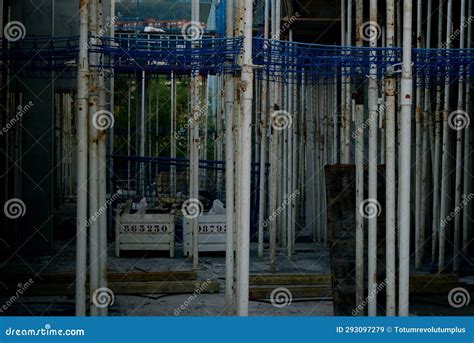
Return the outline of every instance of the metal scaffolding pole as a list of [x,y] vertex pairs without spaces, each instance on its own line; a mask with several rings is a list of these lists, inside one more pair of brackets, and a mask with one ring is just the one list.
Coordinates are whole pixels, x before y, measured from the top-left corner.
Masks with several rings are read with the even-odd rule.
[[[369,203],[377,203],[377,179],[378,173],[377,169],[378,159],[377,149],[378,145],[377,137],[378,123],[378,94],[377,71],[377,66],[374,61],[376,58],[376,51],[371,49],[371,59],[373,62],[370,67],[368,92],[369,122],[368,175],[369,174],[368,186],[369,192]],[[377,312],[377,281],[376,277],[377,271],[377,216],[371,215],[368,219],[368,294],[371,295],[368,299],[368,316],[376,316]],[[370,20],[375,27],[374,29],[377,33],[377,0],[370,0]],[[378,35],[373,33],[370,37],[369,43],[371,48],[376,48]]]
[[[436,261],[439,245],[439,234],[440,202],[440,174],[441,152],[441,113],[442,97],[441,76],[437,76],[436,99],[435,114],[434,151],[433,191],[433,205],[432,228],[432,246],[431,259],[433,263]],[[441,0],[438,8],[438,47],[440,50],[443,46],[443,6],[444,0]]]
[[410,181],[411,177],[411,118],[413,91],[412,62],[412,0],[404,0],[403,7],[403,48],[401,89],[400,138],[400,178],[399,197],[400,201],[399,236],[399,316],[407,316],[409,312],[409,284],[410,240],[410,196],[411,186]]
[[[264,225],[263,227],[266,205],[266,168],[268,139],[267,135],[268,119],[268,75],[264,75],[262,82],[262,86],[261,103],[262,109],[260,121],[261,137],[260,153],[259,186],[259,193],[258,236],[258,258],[262,261],[264,250]],[[265,0],[264,11],[265,15],[264,28],[264,39],[269,39],[269,28],[270,2],[269,0]]]
[[[386,312],[387,316],[392,316],[396,315],[396,256],[395,252],[396,246],[396,152],[396,103],[395,99],[396,89],[396,81],[391,68],[387,68],[385,79],[385,105],[386,143],[385,147],[386,153],[386,287]],[[393,48],[395,44],[395,4],[394,0],[387,0],[387,21],[386,40],[387,48]]]
[[[465,158],[463,161],[463,132],[462,128],[457,128],[456,141],[456,156],[455,179],[455,208],[461,208],[461,202],[462,182],[463,176],[462,172],[463,166],[466,171],[467,164]],[[456,212],[455,216],[454,235],[453,264],[453,271],[457,273],[459,269],[460,240],[461,234],[461,225],[462,217],[460,212]],[[459,114],[463,113],[464,103],[464,67],[460,66],[458,86],[458,98],[457,109]],[[466,24],[466,4],[465,0],[461,0],[461,10],[460,25]],[[461,26],[460,31],[460,49],[464,49],[465,45],[465,31]],[[470,127],[465,127],[464,130],[468,131]]]
[[[100,130],[98,132],[98,154],[97,159],[98,163],[97,167],[98,179],[98,202],[100,207],[105,206],[107,199],[106,200],[107,184],[106,161],[107,123],[105,127],[99,126]],[[98,221],[99,229],[98,239],[99,259],[99,288],[107,288],[107,282],[107,214],[99,215]],[[106,91],[104,70],[102,67],[99,72],[98,85],[99,96],[98,101],[98,110],[105,115],[107,106],[106,103]],[[103,28],[103,10],[102,1],[98,1],[97,6],[97,16],[98,32],[102,32]],[[108,315],[108,310],[107,306],[99,307],[99,315],[104,316]],[[113,120],[106,115],[103,118]]]
[[[450,109],[450,78],[449,73],[446,73],[445,80],[445,93],[443,113],[443,142],[441,180],[441,193],[440,216],[438,220],[440,224],[439,233],[439,249],[438,268],[441,272],[445,266],[445,253],[446,229],[444,221],[448,214],[448,204],[449,200],[448,196],[449,182],[449,161],[450,157],[449,146],[449,127],[448,120]],[[452,0],[448,0],[447,18],[446,37],[446,49],[451,49],[452,20]]]
[[[464,128],[464,158],[466,165],[464,169],[463,192],[465,196],[472,193],[472,159],[471,132],[472,127],[468,126]],[[467,256],[468,252],[469,236],[469,230],[471,227],[470,222],[472,223],[471,217],[470,217],[472,206],[471,202],[468,202],[464,208],[463,213],[463,221],[462,244],[461,250],[462,256]],[[472,120],[471,90],[471,78],[470,73],[468,73],[466,79],[465,111]],[[472,21],[468,21],[467,28],[468,33],[467,36],[467,48],[470,49],[472,45]],[[468,18],[472,18],[473,12],[473,2],[469,0],[468,7]]]
[[[434,141],[432,137],[433,133],[433,122],[431,114],[431,103],[430,80],[430,76],[425,76],[424,102],[424,106],[422,114],[422,151],[423,157],[422,174],[421,197],[421,207],[420,234],[419,241],[421,242],[419,254],[422,263],[425,255],[426,235],[426,229],[428,202],[430,191],[429,186],[429,159],[431,156],[431,166],[434,166],[433,159],[434,155],[432,147]],[[426,48],[430,48],[431,44],[432,14],[432,0],[428,0],[427,9],[427,25],[425,45]]]
[[86,284],[87,262],[87,235],[88,187],[88,166],[87,162],[88,156],[88,100],[89,96],[88,83],[88,72],[89,68],[88,53],[88,48],[89,15],[88,10],[89,0],[84,0],[80,2],[80,25],[78,70],[77,81],[77,123],[76,127],[78,144],[77,151],[77,208],[76,231],[76,278],[75,301],[75,312],[76,316],[86,316]]
[[[361,304],[364,300],[365,287],[364,274],[364,219],[361,212],[358,209],[359,204],[363,202],[364,198],[364,134],[365,130],[362,129],[364,120],[364,86],[359,84],[356,89],[357,95],[355,109],[355,125],[357,135],[355,139],[355,153],[356,175],[356,209],[355,213],[356,217],[356,304]],[[356,0],[356,44],[359,48],[363,46],[363,39],[361,33],[363,22],[363,0]],[[337,97],[337,92],[332,95]],[[364,312],[360,311],[361,316]]]
[[[199,93],[199,76],[194,70],[191,79],[191,112],[190,139],[190,198],[192,199],[199,200],[199,125],[200,115],[202,112]],[[192,234],[192,250],[193,268],[197,270],[199,261],[198,250],[198,223],[199,217],[190,218]],[[192,0],[192,9],[191,18],[194,23],[199,22],[199,0]],[[196,42],[194,40],[191,45],[196,46]]]
[[[235,142],[234,137],[234,125],[233,121],[234,115],[234,77],[230,74],[225,74],[225,117],[226,115],[225,142],[226,174],[225,182],[226,202],[226,224],[227,228],[226,235],[226,293],[225,297],[226,309],[226,313],[230,315],[234,314],[234,235],[235,231],[234,226],[234,146]],[[226,32],[227,38],[233,37],[233,2],[228,0],[226,10]]]
[[[422,166],[422,161],[424,158],[422,155],[422,112],[422,90],[421,77],[420,73],[417,73],[416,84],[416,90],[415,129],[415,267],[416,269],[420,268],[422,259],[421,252],[422,252],[421,248],[422,242],[420,229],[421,217],[421,202]],[[418,49],[421,48],[422,32],[422,0],[417,0],[417,38],[416,45]]]
[[238,229],[240,232],[237,251],[239,257],[239,261],[237,274],[239,279],[239,286],[237,296],[237,315],[242,316],[248,316],[249,269],[250,226],[251,162],[251,150],[252,109],[253,91],[252,39],[253,9],[253,4],[252,0],[244,0],[243,12],[244,33],[241,84],[240,89],[242,90],[241,99],[242,112],[241,129],[241,138],[242,143],[241,155],[242,153],[241,164],[242,190],[239,198],[241,213],[240,227]]
[[[89,72],[90,80],[89,85],[90,89],[89,98],[89,176],[88,180],[89,184],[89,216],[98,213],[99,205],[99,184],[98,161],[98,130],[93,120],[98,111],[99,91],[98,79],[99,75],[97,67],[95,67]],[[91,300],[94,293],[99,287],[99,224],[97,220],[89,220],[89,248],[90,258],[89,262],[90,266],[89,270],[90,274],[89,282],[90,294]],[[97,34],[97,10],[98,0],[92,0],[89,9],[89,29],[90,33],[94,38]],[[99,315],[99,308],[91,301],[90,306],[91,312],[91,316],[95,316]],[[97,66],[99,61],[97,52],[91,55],[91,64]]]

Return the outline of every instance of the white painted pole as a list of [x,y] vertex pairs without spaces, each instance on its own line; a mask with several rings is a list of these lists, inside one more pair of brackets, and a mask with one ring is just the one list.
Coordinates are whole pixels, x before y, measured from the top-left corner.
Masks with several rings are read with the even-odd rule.
[[[277,208],[278,184],[278,166],[279,162],[278,155],[278,141],[279,131],[271,127],[271,140],[269,156],[270,162],[269,209],[270,213],[274,213]],[[276,272],[276,263],[277,225],[276,220],[271,220],[269,223],[269,255],[270,272]],[[271,17],[272,23],[272,43],[279,39],[279,24],[280,20],[278,7],[280,6],[280,0],[272,1],[272,10]],[[279,106],[279,98],[277,84],[271,81],[269,89],[269,96],[271,104],[271,115],[275,111],[280,109]],[[272,124],[273,127],[273,120],[269,120]]]
[[79,52],[77,84],[77,126],[76,124],[78,146],[77,155],[77,208],[76,231],[76,278],[75,301],[75,312],[76,316],[86,316],[86,290],[87,256],[87,226],[86,226],[88,206],[88,166],[87,162],[88,158],[88,100],[89,96],[88,85],[88,72],[89,68],[88,53],[88,37],[89,15],[88,10],[89,0],[84,0],[80,2]]
[[[234,223],[234,132],[234,125],[233,121],[234,113],[234,77],[230,74],[225,74],[225,108],[226,122],[225,147],[226,169],[225,187],[226,189],[226,224],[227,228],[226,235],[226,312],[229,315],[234,314]],[[226,34],[227,38],[232,38],[234,29],[233,24],[233,1],[227,0],[226,5]]]
[[240,255],[238,268],[239,287],[237,295],[237,316],[248,316],[249,274],[250,221],[251,167],[251,139],[252,117],[253,83],[252,44],[253,4],[252,0],[244,0],[244,32],[241,84],[242,96],[241,94],[242,118],[241,136],[242,146],[241,172],[242,180],[242,191],[240,192],[241,224],[238,246],[237,254]]
[[[461,171],[468,169],[467,166],[466,159],[463,160],[463,130],[459,129],[456,135],[456,156],[455,179],[455,208],[461,208],[461,200],[463,172]],[[459,270],[459,258],[460,248],[461,226],[462,217],[459,211],[455,213],[454,234],[453,263],[453,270],[456,274]],[[464,107],[464,67],[461,65],[458,85],[458,100],[457,107],[458,111],[463,111]],[[466,4],[465,0],[461,0],[461,12],[460,25],[466,24]],[[465,30],[460,26],[460,49],[464,49],[465,45]],[[467,127],[463,129],[467,131],[471,128]],[[466,197],[469,194],[465,194]]]
[[[385,80],[385,105],[386,143],[385,147],[386,151],[386,287],[386,312],[387,316],[392,316],[396,315],[396,257],[395,253],[396,247],[396,180],[396,103],[395,99],[396,89],[396,80],[390,68],[387,68]],[[394,0],[387,0],[387,34],[386,38],[387,48],[392,49],[395,45],[395,5]],[[388,52],[392,57],[394,52]]]
[[403,51],[402,68],[401,91],[400,149],[400,179],[401,181],[399,189],[400,208],[399,229],[399,316],[407,316],[409,312],[409,284],[410,250],[410,198],[411,186],[410,182],[411,168],[411,118],[413,93],[412,74],[412,0],[404,0],[403,11]]
[[[445,264],[445,239],[446,229],[444,221],[448,214],[448,204],[449,200],[448,196],[449,182],[449,158],[450,154],[449,149],[449,129],[448,120],[450,109],[450,78],[449,73],[446,73],[445,78],[445,93],[443,113],[443,143],[441,179],[441,194],[440,217],[438,219],[440,224],[439,233],[439,250],[438,267],[439,271],[444,270]],[[447,19],[446,42],[446,50],[451,48],[452,20],[452,0],[448,0]]]
[[[94,116],[98,111],[98,78],[99,76],[97,67],[94,67],[90,73],[89,112],[89,194],[89,216],[98,212],[99,206],[99,194],[98,189],[99,185],[98,162],[98,131],[93,120]],[[99,224],[97,220],[89,220],[89,238],[90,248],[89,270],[90,274],[89,283],[91,301],[90,308],[90,312],[91,316],[95,316],[99,315],[99,308],[95,306],[91,299],[94,293],[99,287]],[[98,0],[92,0],[89,9],[89,30],[92,36],[97,36],[97,10]],[[91,55],[91,64],[98,65],[98,55],[95,53]]]
[[[375,62],[370,65],[369,77],[368,96],[369,118],[369,131],[368,170],[369,178],[368,182],[369,200],[371,202],[377,201],[377,182],[378,170],[377,171],[378,158],[377,150],[378,144],[377,138],[378,122],[378,95],[377,72],[377,66]],[[377,216],[370,216],[368,219],[368,294],[372,296],[368,298],[368,316],[377,316],[377,277]],[[377,24],[377,0],[370,0],[370,21]],[[376,48],[378,35],[374,34],[370,36],[369,44],[371,48]],[[371,59],[373,62],[376,57],[376,51],[371,49]],[[373,30],[377,30],[376,26]]]

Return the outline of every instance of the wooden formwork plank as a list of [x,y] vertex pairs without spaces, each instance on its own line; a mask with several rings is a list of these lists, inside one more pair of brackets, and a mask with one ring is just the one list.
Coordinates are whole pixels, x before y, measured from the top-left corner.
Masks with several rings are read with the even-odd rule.
[[297,285],[320,284],[331,284],[331,274],[257,274],[255,275],[250,275],[249,281],[251,285]]
[[[123,282],[109,283],[108,286],[115,295],[153,294],[184,294],[197,292],[202,293],[215,293],[220,291],[220,284],[215,281],[163,281],[161,282]],[[75,293],[75,286],[73,282],[72,284],[32,284],[24,293],[25,296],[60,296],[58,295],[73,296]],[[11,292],[4,290],[0,290],[0,294],[8,296]]]
[[[197,279],[197,275],[196,271],[164,271],[160,272],[127,272],[123,273],[117,272],[111,272],[107,273],[109,282],[136,282],[159,281],[184,281],[195,280]],[[2,282],[7,284],[23,282],[31,277],[36,284],[63,284],[74,283],[75,277],[75,273],[42,273],[35,277],[25,274],[6,274],[1,276]]]
[[[328,298],[332,297],[332,289],[330,285],[329,285],[295,286],[291,286],[285,287],[286,291],[290,292],[292,298]],[[249,291],[249,300],[264,299],[271,299],[271,293],[279,288],[277,287],[268,287],[265,286],[261,287],[251,287]]]

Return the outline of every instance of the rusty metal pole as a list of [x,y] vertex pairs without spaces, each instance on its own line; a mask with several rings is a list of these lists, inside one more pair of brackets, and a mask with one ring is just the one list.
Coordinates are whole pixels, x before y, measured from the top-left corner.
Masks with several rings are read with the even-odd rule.
[[[234,116],[234,97],[235,91],[233,75],[229,73],[225,75],[225,115],[226,119],[225,136],[226,184],[225,183],[226,203],[226,225],[227,229],[226,234],[226,293],[225,297],[226,309],[226,313],[230,315],[234,314],[234,236],[235,232],[234,217],[234,148],[235,141],[234,138],[234,124],[233,120]],[[226,35],[228,39],[233,37],[234,28],[233,25],[233,0],[227,0],[226,5]]]
[[[98,202],[100,207],[105,207],[107,199],[106,198],[107,189],[106,172],[106,157],[107,153],[106,150],[107,134],[106,136],[107,125],[102,130],[98,130],[98,153],[97,157],[98,163],[97,167],[98,179]],[[106,212],[98,218],[99,229],[98,238],[99,260],[99,288],[107,288],[107,282],[107,217]],[[107,95],[105,83],[104,67],[99,70],[98,87],[99,96],[98,103],[98,108],[101,113],[105,113],[107,105],[106,100]],[[98,0],[97,7],[97,16],[98,32],[102,32],[103,28],[103,11],[102,0]],[[103,307],[99,308],[99,315],[104,316],[108,314],[107,305]],[[113,120],[106,115],[106,119]],[[104,56],[100,59],[103,61]]]

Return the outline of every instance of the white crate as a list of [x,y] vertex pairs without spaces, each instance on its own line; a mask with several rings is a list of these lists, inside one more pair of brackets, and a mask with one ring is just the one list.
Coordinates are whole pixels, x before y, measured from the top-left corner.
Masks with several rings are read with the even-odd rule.
[[119,257],[122,250],[147,251],[169,251],[169,256],[174,258],[175,234],[175,219],[174,215],[166,214],[121,214],[116,217],[116,247],[115,245],[116,256]]
[[[216,215],[204,214],[198,217],[198,252],[211,252],[226,251],[226,236],[227,228],[225,215]],[[183,217],[183,252],[184,256],[189,256],[192,250],[191,242],[192,244],[191,220]]]

